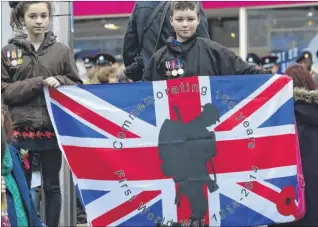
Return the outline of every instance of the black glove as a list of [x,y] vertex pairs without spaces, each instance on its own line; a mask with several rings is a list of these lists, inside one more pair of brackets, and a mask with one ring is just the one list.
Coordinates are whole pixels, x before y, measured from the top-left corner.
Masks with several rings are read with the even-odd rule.
[[134,82],[139,81],[142,79],[143,72],[144,70],[144,66],[142,57],[138,55],[134,58],[134,62],[131,65],[127,66],[124,72],[126,76]]

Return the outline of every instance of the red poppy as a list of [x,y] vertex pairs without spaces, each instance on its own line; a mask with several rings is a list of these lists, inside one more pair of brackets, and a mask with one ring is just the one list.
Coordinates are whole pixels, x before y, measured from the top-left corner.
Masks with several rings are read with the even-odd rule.
[[14,131],[13,134],[14,137],[16,137],[20,135],[20,132],[18,131]]
[[286,186],[288,187],[283,188],[281,192],[279,194],[278,199],[276,203],[277,208],[278,212],[282,215],[287,216],[291,215],[296,216],[297,212],[297,207],[295,201],[296,197],[296,193],[294,187],[290,186]]
[[25,139],[27,139],[29,136],[27,132],[23,132],[22,135],[24,138]]
[[29,131],[29,137],[32,139],[34,139],[35,133],[31,131],[30,133]]

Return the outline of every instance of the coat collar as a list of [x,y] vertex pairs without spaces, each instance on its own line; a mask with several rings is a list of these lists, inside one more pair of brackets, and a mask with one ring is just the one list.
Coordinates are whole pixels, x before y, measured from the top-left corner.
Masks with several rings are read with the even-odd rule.
[[196,33],[194,36],[193,36],[188,40],[180,44],[177,44],[176,39],[173,37],[172,36],[168,38],[167,43],[167,45],[170,50],[179,54],[184,54],[186,53],[192,48],[196,41],[197,37]]
[[302,101],[307,103],[311,103],[318,104],[318,90],[309,91],[303,88],[294,88],[294,96],[295,102]]

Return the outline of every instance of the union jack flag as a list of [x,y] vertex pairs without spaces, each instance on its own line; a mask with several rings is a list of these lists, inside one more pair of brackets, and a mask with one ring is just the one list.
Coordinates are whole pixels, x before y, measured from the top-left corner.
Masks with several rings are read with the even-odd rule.
[[[299,218],[302,213],[298,174],[297,145],[293,107],[293,83],[288,77],[280,75],[249,75],[247,76],[204,76],[184,78],[166,81],[130,83],[121,84],[64,86],[57,89],[46,89],[45,94],[49,113],[54,126],[60,147],[71,169],[91,226],[154,226],[158,223],[169,225],[169,221],[177,222],[188,225],[191,212],[188,199],[183,198],[179,207],[175,203],[177,184],[170,178],[163,175],[158,150],[158,136],[161,126],[166,119],[175,120],[177,117],[173,110],[173,106],[178,105],[184,123],[188,123],[201,113],[203,104],[213,103],[221,112],[220,122],[207,129],[215,132],[217,154],[213,161],[220,189],[210,194],[205,186],[204,191],[209,204],[207,213],[202,223],[211,226],[250,226],[289,222]],[[207,166],[212,177],[212,168]]]

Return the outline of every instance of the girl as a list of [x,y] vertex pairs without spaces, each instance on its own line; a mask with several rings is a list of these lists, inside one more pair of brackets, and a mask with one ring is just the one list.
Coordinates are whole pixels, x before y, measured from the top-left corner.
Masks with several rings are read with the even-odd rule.
[[[52,15],[52,7],[50,2],[40,1],[36,2],[21,1],[17,2],[9,2],[11,8],[12,8],[10,24],[14,30],[21,31],[25,28],[27,34],[20,34],[9,40],[9,44],[2,48],[1,75],[1,88],[3,101],[8,107],[11,117],[13,125],[13,132],[14,138],[10,143],[20,150],[28,151],[28,161],[32,164],[32,157],[34,152],[39,152],[42,171],[43,183],[46,205],[45,209],[46,219],[46,224],[51,227],[58,226],[61,207],[61,197],[59,177],[59,173],[61,166],[61,155],[55,135],[54,130],[49,117],[43,91],[43,86],[56,88],[62,85],[73,85],[82,83],[78,76],[76,65],[73,55],[70,49],[63,44],[56,41],[56,37],[51,31],[47,31]],[[30,188],[31,174],[32,172],[30,168],[26,170],[27,182]]]
[[294,85],[295,115],[297,124],[297,128],[299,136],[299,143],[302,163],[305,182],[306,215],[302,219],[293,223],[281,224],[275,226],[318,226],[317,203],[318,205],[318,145],[318,91],[316,86],[310,73],[306,67],[299,64],[296,64],[289,67],[285,72],[285,74],[292,78]]
[[9,226],[25,227],[30,226],[41,226],[43,225],[36,211],[31,197],[29,191],[27,184],[25,180],[23,170],[17,154],[18,151],[12,146],[6,144],[7,138],[11,137],[10,130],[11,132],[10,124],[10,120],[7,114],[2,114],[2,122],[1,145],[1,161],[2,173],[1,196],[5,203],[3,208],[6,208],[8,215]]

